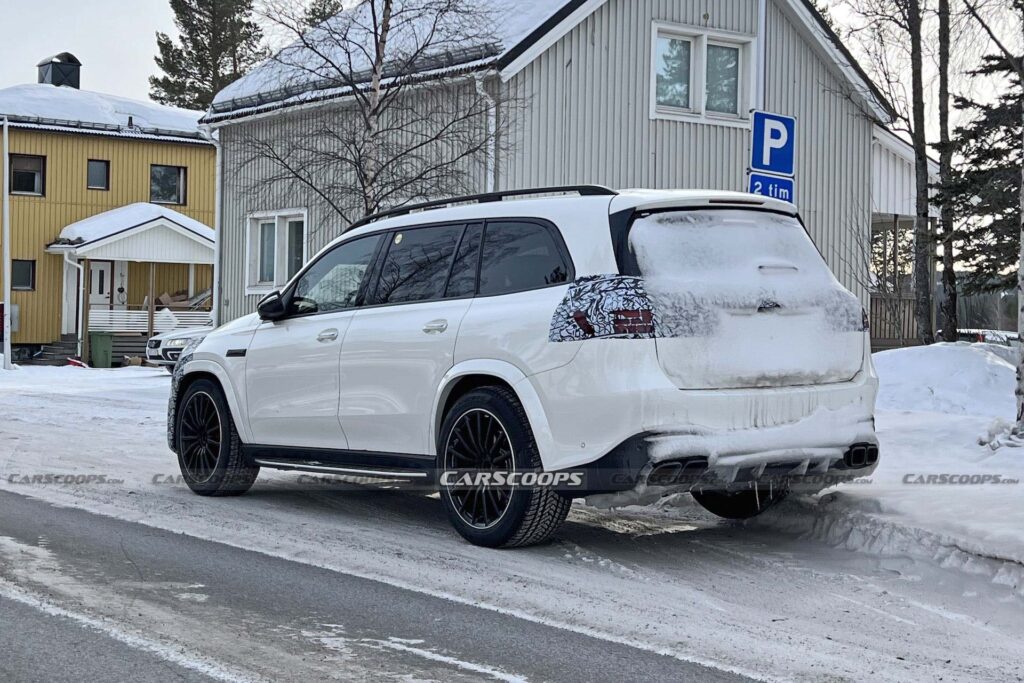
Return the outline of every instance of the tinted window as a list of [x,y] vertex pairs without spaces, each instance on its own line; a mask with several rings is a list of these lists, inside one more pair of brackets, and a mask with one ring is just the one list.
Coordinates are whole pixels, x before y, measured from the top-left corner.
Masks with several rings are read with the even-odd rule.
[[381,238],[378,234],[370,237],[357,239],[340,245],[318,259],[298,280],[292,298],[291,308],[293,313],[329,312],[355,307],[365,273],[371,262]]
[[87,189],[109,190],[109,161],[103,160],[88,160],[87,165]]
[[441,226],[397,231],[389,235],[390,243],[386,257],[381,268],[374,303],[379,304],[413,302],[442,298],[452,261],[463,230],[463,225],[451,226]]
[[184,167],[157,165],[151,165],[151,196],[150,201],[156,203],[179,204],[185,204],[185,178],[186,172]]
[[539,288],[566,282],[569,278],[569,268],[550,230],[543,225],[529,222],[503,221],[487,223],[484,239],[479,291],[480,295],[494,295]]
[[482,234],[482,225],[472,225],[468,227],[458,251],[446,292],[446,296],[451,298],[475,295],[476,290],[477,271],[479,262],[479,253]]

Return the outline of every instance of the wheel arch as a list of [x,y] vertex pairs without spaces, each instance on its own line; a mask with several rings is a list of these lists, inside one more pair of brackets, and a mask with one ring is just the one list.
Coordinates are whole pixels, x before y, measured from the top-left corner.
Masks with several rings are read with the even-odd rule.
[[[243,442],[249,442],[248,420],[243,419],[245,414],[242,408],[242,403],[227,372],[217,363],[204,360],[193,360],[188,363],[186,371],[182,377],[175,393],[175,401],[179,401],[191,384],[202,379],[211,380],[219,386],[227,403],[236,428]],[[177,412],[177,405],[175,405],[175,415]]]
[[448,410],[459,397],[474,389],[486,386],[504,386],[513,392],[526,412],[542,461],[546,468],[552,460],[554,445],[546,416],[539,396],[525,374],[515,366],[504,361],[476,360],[457,364],[443,377],[436,394],[430,429],[431,452],[437,452],[441,426]]

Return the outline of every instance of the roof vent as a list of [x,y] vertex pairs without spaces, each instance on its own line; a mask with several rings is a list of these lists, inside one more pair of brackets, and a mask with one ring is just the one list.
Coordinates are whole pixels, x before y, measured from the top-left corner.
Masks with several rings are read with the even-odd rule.
[[60,86],[68,86],[76,89],[80,89],[80,75],[81,63],[75,56],[68,52],[63,52],[44,59],[37,64],[38,70],[38,82]]

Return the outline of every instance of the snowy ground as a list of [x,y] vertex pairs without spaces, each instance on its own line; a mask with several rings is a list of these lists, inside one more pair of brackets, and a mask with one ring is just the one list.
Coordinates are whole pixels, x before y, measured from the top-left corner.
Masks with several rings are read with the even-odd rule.
[[511,553],[488,551],[466,545],[448,528],[436,500],[401,491],[319,489],[298,485],[297,474],[265,472],[251,494],[235,500],[200,499],[175,480],[177,465],[164,443],[164,412],[170,378],[165,372],[139,368],[116,370],[29,367],[0,375],[0,489],[376,581],[538,623],[759,678],[1020,680],[1024,675],[1024,579],[1024,484],[909,484],[906,475],[992,475],[1024,481],[1024,449],[990,450],[977,441],[996,418],[1013,418],[1013,368],[986,346],[941,346],[876,355],[883,384],[878,421],[883,460],[871,482],[787,503],[753,523],[738,525],[717,521],[683,498],[649,507],[607,512],[578,505],[552,545]]
[[[1008,347],[959,343],[878,353],[874,356],[881,382],[876,422],[882,450],[880,465],[868,484],[835,488],[812,500],[795,501],[760,522],[813,535],[843,547],[876,553],[909,553],[929,556],[948,566],[958,566],[986,574],[1024,594],[1024,449],[1006,447],[994,450],[983,444],[997,427],[1015,418],[1015,370]],[[992,563],[978,562],[979,557],[1003,561]]]

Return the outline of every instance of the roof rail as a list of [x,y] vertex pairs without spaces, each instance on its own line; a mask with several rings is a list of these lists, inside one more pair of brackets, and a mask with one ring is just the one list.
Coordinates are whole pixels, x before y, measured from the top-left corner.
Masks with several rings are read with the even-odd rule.
[[510,190],[458,197],[404,206],[396,209],[378,213],[360,220],[348,227],[345,232],[382,220],[433,209],[445,208],[455,205],[476,203],[478,204],[499,202],[511,198],[539,195],[576,193],[581,196],[617,196],[617,192],[609,188],[597,185],[572,185],[564,186]]

